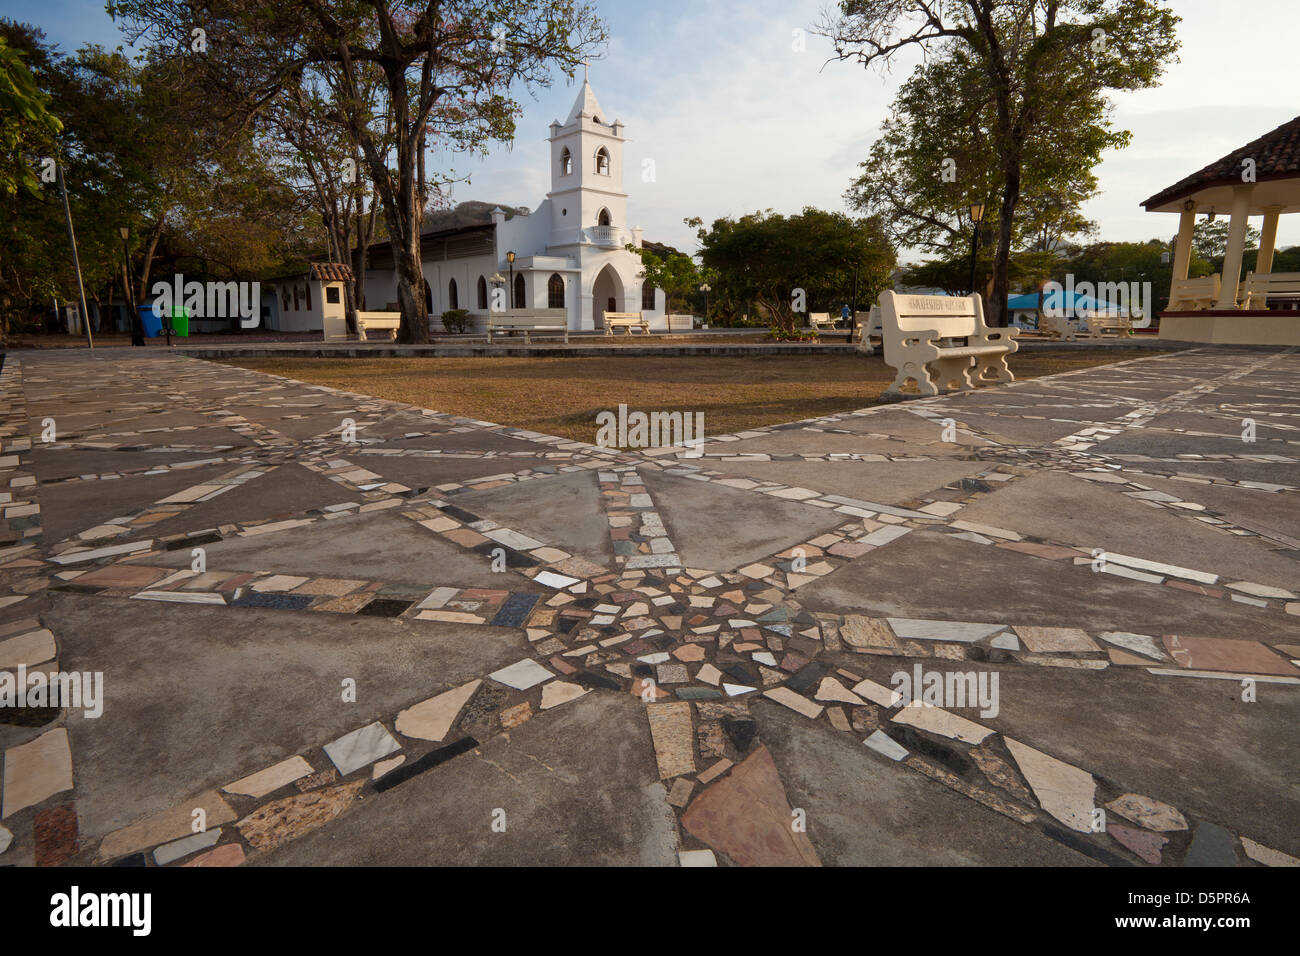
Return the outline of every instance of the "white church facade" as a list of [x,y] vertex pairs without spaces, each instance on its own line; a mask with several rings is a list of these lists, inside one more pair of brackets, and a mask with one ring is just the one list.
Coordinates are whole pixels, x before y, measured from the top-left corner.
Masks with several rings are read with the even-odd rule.
[[[603,329],[603,312],[642,312],[653,329],[667,329],[664,292],[643,283],[641,259],[625,246],[642,247],[641,229],[628,227],[628,195],[624,188],[624,128],[620,120],[608,121],[586,79],[566,122],[550,125],[551,190],[534,212],[478,202],[466,202],[449,211],[427,216],[421,239],[425,302],[434,335],[442,331],[441,314],[449,309],[468,309],[472,331],[484,331],[494,288],[501,288],[508,309],[566,309],[570,331]],[[395,309],[398,283],[387,243],[376,243],[369,250],[364,290],[366,310]]]

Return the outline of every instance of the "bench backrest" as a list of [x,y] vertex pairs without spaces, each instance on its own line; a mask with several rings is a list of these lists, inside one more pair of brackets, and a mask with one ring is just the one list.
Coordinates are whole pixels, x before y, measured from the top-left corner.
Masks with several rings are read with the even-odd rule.
[[379,327],[381,324],[394,323],[400,323],[401,313],[397,311],[390,312],[358,311],[356,316],[359,320],[375,327]]
[[882,335],[887,338],[894,332],[903,335],[916,332],[937,331],[939,337],[965,337],[977,334],[984,329],[982,303],[978,296],[963,297],[901,294],[886,292],[880,296]]
[[809,319],[810,323],[825,322],[830,322],[830,317],[829,313],[809,313]]
[[1174,281],[1172,299],[1192,299],[1217,298],[1221,289],[1221,280],[1219,274],[1214,274],[1207,276]]
[[643,313],[639,312],[617,312],[605,311],[603,314],[605,319],[643,321]]
[[568,313],[566,309],[518,309],[506,311],[488,313],[488,322],[490,328],[531,327],[568,327]]
[[1253,293],[1300,293],[1300,273],[1273,273],[1259,274],[1249,273],[1245,281],[1246,291]]

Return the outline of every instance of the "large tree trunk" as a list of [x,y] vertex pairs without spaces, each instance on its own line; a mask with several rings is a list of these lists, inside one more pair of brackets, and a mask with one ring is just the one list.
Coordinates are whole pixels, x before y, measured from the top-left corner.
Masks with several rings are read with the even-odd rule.
[[1012,240],[1012,227],[1020,190],[1021,170],[1018,154],[1012,153],[1004,164],[1005,183],[1000,208],[998,241],[994,259],[993,287],[989,302],[985,303],[986,320],[990,325],[1002,327],[1007,325],[1007,303],[1009,292],[1009,268]]

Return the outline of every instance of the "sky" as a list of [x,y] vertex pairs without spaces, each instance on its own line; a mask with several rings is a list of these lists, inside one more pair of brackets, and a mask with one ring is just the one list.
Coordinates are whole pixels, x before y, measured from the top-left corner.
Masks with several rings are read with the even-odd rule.
[[[878,134],[895,92],[918,61],[916,53],[897,60],[889,73],[830,60],[830,42],[811,33],[827,4],[821,0],[594,0],[607,24],[611,42],[590,68],[591,83],[608,119],[621,119],[626,128],[625,168],[631,226],[641,226],[646,238],[694,250],[694,233],[682,221],[696,215],[706,222],[768,208],[789,214],[808,206],[843,211],[843,195]],[[1114,124],[1133,133],[1129,147],[1107,153],[1097,171],[1102,192],[1084,208],[1105,240],[1132,241],[1171,237],[1178,227],[1175,215],[1145,213],[1140,201],[1297,115],[1294,38],[1300,34],[1300,0],[1173,0],[1182,49],[1156,89],[1115,94]],[[453,201],[475,199],[536,209],[549,189],[548,125],[566,118],[580,87],[559,74],[551,88],[520,92],[524,110],[514,143],[495,148],[487,158],[439,157],[440,161],[471,178],[454,189]],[[43,27],[49,39],[68,52],[89,41],[114,46],[125,41],[98,0],[4,0],[0,14]],[[1300,243],[1299,215],[1281,218],[1278,247]],[[655,181],[641,181],[644,159],[654,160]]]

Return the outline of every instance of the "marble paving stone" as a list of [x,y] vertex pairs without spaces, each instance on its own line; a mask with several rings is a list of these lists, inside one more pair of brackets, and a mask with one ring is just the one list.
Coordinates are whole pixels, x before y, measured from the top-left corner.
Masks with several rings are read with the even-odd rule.
[[553,674],[534,660],[526,658],[490,674],[489,677],[493,680],[519,690],[526,690],[552,678]]
[[293,756],[270,767],[229,784],[223,788],[225,792],[260,798],[280,788],[296,781],[312,773],[311,765],[302,756]]
[[1256,861],[1270,867],[1300,867],[1300,859],[1262,845],[1245,837],[1241,837],[1241,844],[1247,856]]
[[990,642],[990,646],[995,648],[1011,650],[1021,650],[1021,645],[1019,640],[1014,634],[1006,633],[993,638]]
[[159,866],[163,866],[197,852],[214,846],[220,839],[222,832],[221,826],[204,831],[161,846],[155,849],[153,856],[155,861]]
[[888,621],[895,634],[902,639],[968,643],[972,643],[999,632],[1004,626],[997,624],[927,620],[921,619],[889,618]]
[[899,646],[886,621],[858,615],[848,615],[839,629],[839,635],[844,642],[855,648],[876,647],[895,649]]
[[1105,828],[1113,838],[1146,862],[1153,865],[1159,865],[1162,861],[1162,849],[1169,841],[1167,837],[1119,824],[1110,824]]
[[228,843],[201,855],[188,862],[184,863],[182,867],[194,868],[209,867],[233,867],[242,865],[245,861],[245,855],[242,845],[235,843]]
[[372,772],[372,780],[378,780],[391,771],[402,765],[406,760],[406,754],[399,754],[397,756],[376,762],[373,767]]
[[590,692],[580,685],[556,680],[546,684],[543,689],[540,710],[547,710],[579,698]]
[[13,835],[11,831],[0,825],[0,854],[4,853],[12,843]]
[[74,804],[68,804],[46,809],[37,813],[33,823],[33,832],[35,848],[34,859],[37,867],[57,866],[74,857],[79,849],[78,820]]
[[967,752],[990,782],[1012,794],[1025,803],[1032,803],[1033,799],[1031,793],[1020,780],[1014,769],[999,755],[981,746],[973,748]]
[[388,732],[380,722],[375,722],[349,733],[325,745],[323,749],[341,775],[345,776],[401,749],[400,745]]
[[14,669],[21,665],[30,667],[53,659],[57,652],[53,634],[47,629],[41,629],[0,641],[0,670]]
[[1239,865],[1235,847],[1235,839],[1230,831],[1212,823],[1202,822],[1197,825],[1182,865],[1186,867],[1227,867]]
[[1004,737],[1005,743],[1044,810],[1072,830],[1086,833],[1091,831],[1092,817],[1096,784],[1091,775],[1077,768],[1008,737]]
[[1086,632],[1076,628],[1056,627],[1040,627],[1017,625],[1014,630],[1028,650],[1038,653],[1081,652],[1093,652],[1099,649]]
[[149,816],[138,822],[109,834],[101,842],[98,852],[99,860],[111,860],[192,834],[193,811],[203,809],[205,825],[210,829],[236,820],[235,813],[216,791],[208,791],[177,805]]
[[717,860],[712,850],[684,850],[679,852],[679,866],[684,867],[717,867]]
[[1126,793],[1104,806],[1107,810],[1148,830],[1163,832],[1187,830],[1188,824],[1182,813],[1170,805],[1139,794]]
[[895,761],[901,760],[908,756],[908,751],[880,730],[876,730],[864,740],[864,744],[869,748]]
[[695,772],[694,737],[692,722],[691,704],[684,702],[647,704],[647,715],[661,780]]
[[367,781],[361,779],[350,783],[287,797],[259,808],[238,822],[237,826],[241,834],[255,849],[265,852],[315,829],[335,818],[351,805]]
[[840,681],[833,677],[827,676],[823,677],[815,694],[816,700],[829,701],[836,701],[859,705],[864,703],[863,699],[844,686]]
[[479,678],[466,684],[426,700],[400,712],[397,716],[395,726],[398,733],[411,738],[441,742],[450,730],[462,709],[482,683]]
[[819,866],[820,862],[807,834],[791,830],[792,808],[768,748],[760,746],[728,774],[696,797],[682,817],[682,825],[690,834],[742,866]]
[[72,761],[66,728],[56,728],[28,743],[7,749],[4,754],[2,816],[7,818],[27,807],[36,805],[53,795],[73,788]]
[[1099,634],[1101,639],[1153,660],[1162,662],[1168,659],[1160,648],[1155,638],[1152,636],[1128,632],[1106,631]]
[[853,692],[863,698],[884,707],[892,707],[898,704],[902,698],[901,692],[877,683],[869,679],[864,679],[852,688]]
[[503,709],[498,716],[503,729],[509,730],[519,726],[531,719],[533,713],[530,702],[524,701],[516,705]]
[[823,707],[813,703],[806,698],[786,687],[775,687],[763,692],[765,696],[811,719],[815,719],[820,716]]
[[942,736],[974,744],[981,744],[993,731],[965,718],[938,707],[909,705],[901,708],[893,715],[892,720],[897,723],[914,727]]
[[1251,674],[1262,674],[1300,678],[1300,670],[1265,645],[1257,641],[1164,635],[1163,640],[1165,648],[1176,663],[1185,668]]
[[696,785],[689,777],[679,776],[674,782],[667,797],[669,804],[680,809],[687,805]]

